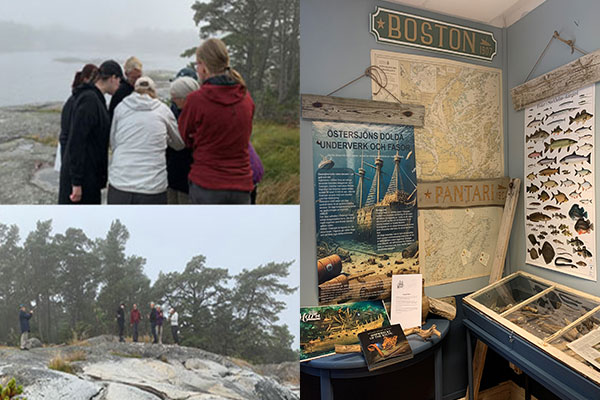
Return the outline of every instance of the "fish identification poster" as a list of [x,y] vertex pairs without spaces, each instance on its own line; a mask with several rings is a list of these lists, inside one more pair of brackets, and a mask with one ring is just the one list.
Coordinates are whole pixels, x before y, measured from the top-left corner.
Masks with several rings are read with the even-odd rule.
[[319,304],[334,304],[362,300],[387,299],[391,294],[391,275],[405,273],[418,273],[417,240],[416,171],[414,151],[414,131],[413,126],[313,121],[313,153],[318,270],[319,282]]
[[594,174],[595,119],[593,114],[595,104],[594,85],[552,98],[525,109],[525,201],[526,263],[596,281],[596,272]]

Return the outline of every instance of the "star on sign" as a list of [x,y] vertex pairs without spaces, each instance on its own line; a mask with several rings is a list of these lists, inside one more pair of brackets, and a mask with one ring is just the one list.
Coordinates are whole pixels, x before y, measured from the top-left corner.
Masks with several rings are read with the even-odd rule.
[[426,196],[429,200],[430,198],[432,193],[428,190],[426,190],[428,191],[423,194]]
[[384,28],[385,23],[381,18],[377,20],[377,28],[379,29]]

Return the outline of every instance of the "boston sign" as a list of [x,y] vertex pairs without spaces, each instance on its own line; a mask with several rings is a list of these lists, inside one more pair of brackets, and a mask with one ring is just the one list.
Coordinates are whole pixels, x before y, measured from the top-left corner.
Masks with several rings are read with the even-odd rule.
[[380,7],[377,7],[375,12],[370,15],[370,30],[375,36],[378,42],[397,44],[438,51],[491,61],[497,52],[497,43],[492,33],[452,24],[437,20],[422,17]]

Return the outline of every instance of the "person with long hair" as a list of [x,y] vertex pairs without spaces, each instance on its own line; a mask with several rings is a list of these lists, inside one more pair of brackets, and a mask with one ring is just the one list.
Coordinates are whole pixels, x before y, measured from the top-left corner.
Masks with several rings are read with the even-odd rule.
[[73,106],[76,96],[80,91],[78,90],[79,86],[83,84],[94,83],[98,77],[98,67],[93,64],[86,64],[82,69],[76,73],[71,86],[72,93],[63,106],[61,113],[61,129],[59,137],[60,151],[60,159],[63,159],[69,136],[69,130]]
[[98,78],[94,83],[90,82],[79,86],[73,106],[68,138],[60,171],[59,204],[101,204],[101,189],[106,186],[108,161],[108,148],[110,129],[110,121],[104,93],[114,94],[118,88],[122,77],[122,70],[118,63],[112,60],[107,60],[100,65]]
[[128,96],[116,107],[110,133],[110,143],[113,153],[108,175],[109,185],[107,203],[112,204],[167,204],[167,174],[166,151],[167,145],[179,151],[185,147],[179,133],[176,119],[167,105],[157,99],[155,83],[148,77],[141,77],[136,81],[134,92]]
[[254,188],[249,153],[249,142],[252,129],[252,121],[255,107],[244,80],[238,72],[230,66],[230,59],[226,46],[221,40],[212,38],[205,41],[197,48],[196,55],[198,76],[202,84],[200,89],[188,95],[187,100],[179,119],[180,131],[186,144],[193,152],[193,161],[189,175],[189,196],[191,204],[250,204],[250,194]]

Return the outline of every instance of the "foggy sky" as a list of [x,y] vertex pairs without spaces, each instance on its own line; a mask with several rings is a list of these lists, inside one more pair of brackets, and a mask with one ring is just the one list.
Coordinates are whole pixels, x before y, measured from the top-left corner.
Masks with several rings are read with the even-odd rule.
[[110,0],[97,1],[81,0],[29,0],[21,1],[1,0],[0,5],[0,20],[18,22],[39,28],[58,25],[64,28],[95,33],[106,33],[125,34],[138,29],[156,29],[168,31],[177,31],[191,29],[196,30],[193,20],[193,12],[190,7],[196,1],[190,0]]
[[[53,234],[62,233],[69,227],[82,229],[89,238],[104,238],[113,220],[118,219],[127,227],[130,235],[125,251],[127,255],[137,255],[146,258],[144,271],[154,283],[159,272],[182,271],[191,257],[202,254],[206,257],[206,266],[228,268],[230,275],[271,262],[293,261],[287,283],[294,287],[299,287],[299,221],[299,207],[295,206],[74,206],[0,206],[0,224],[19,226],[21,240],[24,241],[30,231],[34,230],[38,220],[52,219]],[[292,295],[282,298],[287,304],[287,309],[281,316],[281,322],[287,324],[296,339],[293,345],[298,346],[299,319],[299,291]]]

